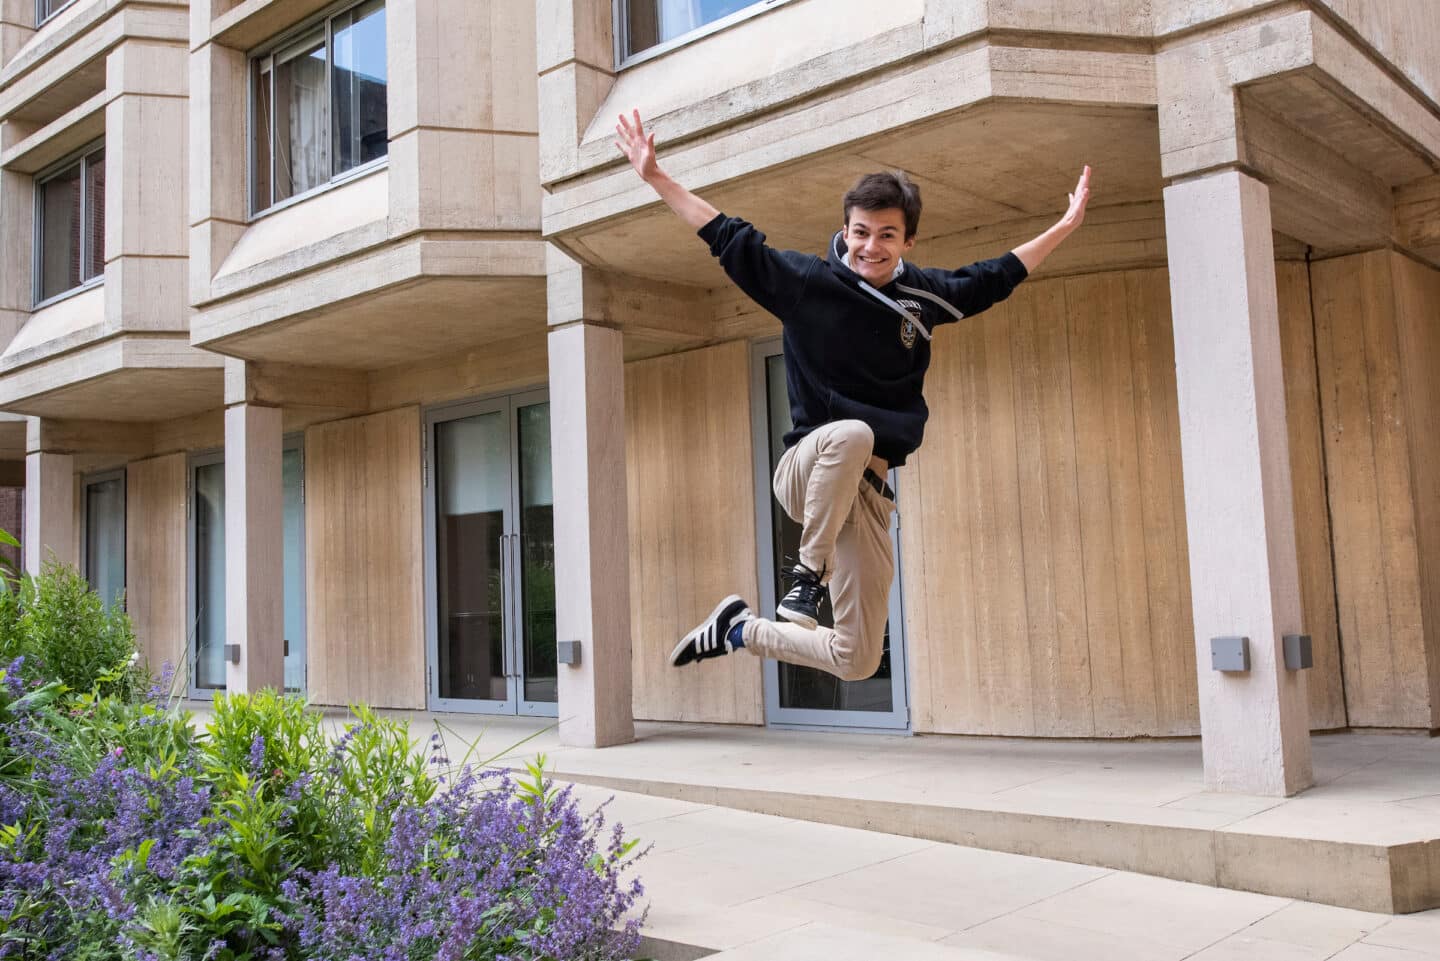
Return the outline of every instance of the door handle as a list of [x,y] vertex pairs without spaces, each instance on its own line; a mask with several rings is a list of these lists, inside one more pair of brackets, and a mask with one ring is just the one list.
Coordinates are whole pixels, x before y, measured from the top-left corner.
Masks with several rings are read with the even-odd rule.
[[502,616],[501,634],[495,641],[500,644],[502,659],[502,675],[507,679],[511,676],[510,653],[506,635],[509,633],[506,622],[510,608],[509,596],[511,588],[510,579],[507,573],[507,534],[501,534],[498,539],[498,570],[501,590],[500,605],[500,612]]
[[522,553],[519,533],[510,534],[511,540],[511,571],[513,575],[511,606],[514,626],[512,631],[514,656],[512,665],[513,673],[518,682],[522,673],[524,630],[521,616],[522,604],[521,596],[523,588]]

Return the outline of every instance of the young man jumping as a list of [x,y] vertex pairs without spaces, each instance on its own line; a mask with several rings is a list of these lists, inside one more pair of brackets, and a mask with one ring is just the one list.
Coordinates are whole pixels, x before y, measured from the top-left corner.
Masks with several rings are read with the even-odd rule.
[[[736,286],[782,322],[784,359],[793,425],[773,479],[774,494],[788,515],[803,526],[798,559],[787,573],[791,586],[776,609],[783,622],[757,618],[737,594],[727,597],[672,649],[670,660],[676,667],[723,655],[737,648],[857,681],[872,676],[880,664],[894,564],[888,521],[896,506],[885,476],[919,447],[928,413],[922,392],[935,327],[973,316],[1004,299],[1082,222],[1089,196],[1089,167],[1083,170],[1064,216],[1043,234],[1000,257],[953,271],[915,267],[901,259],[914,246],[921,208],[919,190],[901,172],[864,175],[843,198],[843,229],[833,236],[825,258],[767,247],[764,234],[745,221],[725,216],[658,168],[653,134],[646,134],[637,111],[618,120],[616,144],[644,181],[702,238]],[[834,629],[817,625],[817,610],[828,589],[834,616]]]

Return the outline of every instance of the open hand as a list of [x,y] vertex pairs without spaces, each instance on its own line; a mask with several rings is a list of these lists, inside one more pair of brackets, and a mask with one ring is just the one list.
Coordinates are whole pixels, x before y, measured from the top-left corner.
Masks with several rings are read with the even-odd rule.
[[649,182],[658,172],[655,150],[654,134],[645,134],[638,109],[633,111],[633,124],[623,113],[619,117],[619,122],[616,126],[616,146],[625,155],[641,178]]
[[1067,234],[1080,226],[1083,221],[1089,198],[1089,188],[1091,172],[1091,168],[1086,164],[1073,192],[1069,194],[1069,208],[1057,225]]

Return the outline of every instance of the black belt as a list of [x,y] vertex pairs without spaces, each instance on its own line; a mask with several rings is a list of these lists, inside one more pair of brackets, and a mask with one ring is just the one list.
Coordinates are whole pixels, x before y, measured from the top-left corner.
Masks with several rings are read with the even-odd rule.
[[870,468],[868,467],[864,470],[863,477],[864,481],[870,485],[878,493],[883,497],[893,502],[895,499],[895,495],[893,491],[885,481]]

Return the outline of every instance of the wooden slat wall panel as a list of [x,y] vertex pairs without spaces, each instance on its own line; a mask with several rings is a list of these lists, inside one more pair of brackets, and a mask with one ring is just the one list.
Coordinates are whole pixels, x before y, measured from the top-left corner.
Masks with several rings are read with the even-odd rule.
[[425,647],[423,637],[423,537],[419,408],[410,407],[317,426],[306,431],[307,616],[310,695],[319,704],[367,703],[374,706],[417,709],[425,707]]
[[749,351],[745,342],[735,341],[715,347],[629,363],[626,368],[627,462],[635,718],[738,723],[763,723],[763,696],[760,659],[741,655],[678,671],[665,661],[675,642],[727,593],[736,592],[757,604],[755,523],[749,387]]
[[1422,620],[1415,506],[1411,483],[1411,468],[1389,252],[1379,251],[1315,263],[1312,268],[1315,333],[1333,533],[1337,603],[1348,719],[1352,726],[1429,727],[1432,719]]
[[126,604],[142,655],[157,676],[166,662],[179,671],[187,650],[190,633],[187,623],[187,583],[186,454],[178,453],[130,463],[126,472]]
[[939,334],[927,390],[932,412],[925,446],[901,474],[902,536],[916,729],[941,732],[1060,736],[1194,734],[1198,720],[1167,278],[1160,269],[1031,282],[1003,305]]
[[1285,369],[1287,416],[1297,549],[1304,630],[1312,636],[1314,667],[1306,674],[1311,729],[1336,729],[1347,725],[1341,669],[1325,465],[1308,269],[1304,263],[1277,264],[1277,284],[1283,364]]
[[1430,714],[1429,728],[1440,728],[1440,322],[1440,272],[1393,252],[1391,258],[1405,397],[1405,413],[1411,444],[1412,487],[1416,508],[1418,562],[1421,587],[1421,607],[1425,629],[1423,633],[1424,654],[1428,671]]
[[1180,432],[1168,274],[1164,269],[1128,273],[1126,287],[1136,408],[1138,457],[1145,549],[1145,578],[1150,631],[1168,654],[1153,661],[1157,730],[1176,733],[1193,729],[1198,722],[1197,656],[1194,652],[1183,473],[1179,447]]

